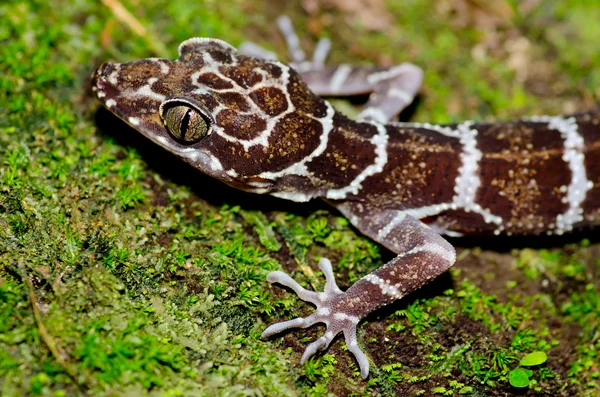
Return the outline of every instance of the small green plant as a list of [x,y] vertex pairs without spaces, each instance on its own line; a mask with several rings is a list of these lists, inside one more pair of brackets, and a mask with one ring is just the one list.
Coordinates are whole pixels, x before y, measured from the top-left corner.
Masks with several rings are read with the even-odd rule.
[[547,354],[541,351],[537,351],[526,355],[521,360],[518,367],[509,372],[509,382],[513,387],[522,388],[528,387],[531,383],[531,377],[534,372],[527,368],[522,368],[525,367],[537,366],[546,362],[547,358]]

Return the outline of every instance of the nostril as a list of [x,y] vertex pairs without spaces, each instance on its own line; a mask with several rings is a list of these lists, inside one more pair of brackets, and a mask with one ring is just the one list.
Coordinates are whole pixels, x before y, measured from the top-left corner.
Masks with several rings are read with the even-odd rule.
[[96,77],[93,82],[93,85],[97,87],[100,90],[105,90],[106,86],[104,80],[101,78]]
[[112,73],[115,68],[115,65],[111,63],[105,63],[100,65],[92,77],[92,86],[94,90],[104,91],[107,87],[106,78]]
[[111,63],[104,63],[99,67],[97,72],[99,76],[106,76],[111,73],[112,73],[113,69],[114,71],[115,65]]

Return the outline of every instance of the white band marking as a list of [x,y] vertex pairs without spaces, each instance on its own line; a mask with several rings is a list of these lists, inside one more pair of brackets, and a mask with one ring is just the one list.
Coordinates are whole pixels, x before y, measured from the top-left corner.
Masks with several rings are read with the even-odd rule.
[[564,141],[564,153],[562,159],[568,164],[572,174],[570,183],[567,189],[566,195],[564,200],[569,204],[569,208],[562,214],[557,215],[555,225],[555,232],[560,235],[566,231],[571,231],[575,224],[584,220],[581,204],[585,201],[586,197],[588,191],[593,188],[593,182],[588,179],[586,173],[584,149],[584,141],[579,132],[578,125],[574,117],[565,118],[558,116],[538,116],[527,119],[530,121],[548,123],[548,128],[559,131]]
[[378,132],[376,135],[371,138],[370,142],[375,145],[375,151],[376,157],[374,163],[366,167],[350,184],[345,187],[337,189],[331,189],[327,191],[326,196],[329,199],[335,199],[333,200],[344,199],[349,194],[358,194],[358,192],[362,187],[362,182],[368,177],[382,172],[388,160],[387,151],[388,135],[385,125],[373,122],[372,124],[377,128]]
[[465,121],[454,129],[446,126],[441,126],[428,123],[390,123],[401,128],[421,128],[431,130],[450,137],[458,138],[463,148],[460,158],[463,164],[459,168],[459,174],[455,181],[454,195],[451,202],[435,204],[428,206],[395,211],[396,214],[389,223],[378,232],[379,239],[384,239],[408,214],[418,219],[436,215],[448,210],[463,209],[467,212],[474,212],[482,216],[485,222],[502,225],[502,218],[493,214],[488,210],[481,207],[476,201],[476,194],[481,182],[478,172],[482,153],[477,147],[477,130],[471,128],[473,121]]

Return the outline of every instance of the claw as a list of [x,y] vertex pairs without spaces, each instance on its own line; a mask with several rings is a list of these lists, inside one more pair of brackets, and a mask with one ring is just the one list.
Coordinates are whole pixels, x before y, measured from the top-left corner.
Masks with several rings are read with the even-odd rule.
[[323,273],[326,279],[326,284],[324,289],[325,295],[335,294],[339,294],[343,293],[339,288],[336,283],[331,264],[330,260],[326,258],[322,258],[319,262],[318,265],[320,269]]
[[295,319],[286,321],[278,323],[273,324],[263,331],[261,337],[265,338],[272,335],[279,333],[287,329],[292,328],[296,328],[301,327],[304,321],[304,318],[297,318]]
[[301,364],[303,364],[312,356],[318,351],[327,348],[330,342],[323,336],[307,346],[301,358]]
[[360,370],[361,377],[364,379],[368,376],[369,372],[369,362],[366,356],[360,348],[357,343],[356,330],[356,326],[352,329],[348,330],[344,330],[345,341],[349,351],[354,355],[358,363]]
[[331,41],[326,38],[321,38],[317,43],[313,54],[311,63],[314,69],[320,69],[324,67],[325,61],[329,54],[331,46]]
[[304,51],[300,47],[300,42],[298,37],[294,29],[290,17],[283,15],[278,17],[276,21],[278,27],[282,33],[286,42],[288,47],[288,51],[290,56],[295,63],[301,63],[305,61],[305,55]]
[[280,271],[272,272],[267,276],[267,280],[272,283],[278,283],[293,289],[302,300],[309,301],[317,306],[316,312],[305,318],[298,318],[274,324],[264,330],[261,337],[267,337],[291,328],[306,328],[321,322],[326,324],[327,330],[324,335],[312,343],[308,345],[301,358],[301,363],[303,363],[320,350],[326,349],[338,333],[343,332],[348,349],[355,357],[359,365],[361,377],[366,378],[369,372],[369,361],[358,345],[356,335],[356,326],[360,319],[338,310],[345,297],[345,293],[339,289],[336,283],[331,263],[327,258],[323,258],[318,264],[326,279],[324,293],[319,293],[306,290],[288,275]]
[[260,336],[264,338],[291,328],[307,328],[315,324],[321,322],[325,322],[327,326],[328,324],[325,320],[321,320],[318,313],[314,313],[309,316],[305,318],[300,317],[295,319],[273,324],[263,331],[262,335]]
[[267,277],[267,281],[271,283],[278,283],[290,288],[297,294],[300,299],[310,302],[314,304],[318,307],[320,307],[321,299],[322,298],[319,293],[313,291],[309,291],[304,288],[292,278],[284,272],[278,271],[268,273]]

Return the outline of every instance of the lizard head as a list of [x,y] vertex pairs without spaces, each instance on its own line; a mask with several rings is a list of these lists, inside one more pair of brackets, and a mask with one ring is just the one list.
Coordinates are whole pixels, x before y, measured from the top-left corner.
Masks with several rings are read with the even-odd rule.
[[153,58],[118,64],[107,63],[100,66],[93,77],[92,88],[103,105],[142,134],[181,158],[203,172],[241,189],[262,193],[289,190],[289,177],[285,188],[278,184],[279,177],[301,176],[303,164],[322,146],[321,142],[332,127],[333,111],[330,105],[312,93],[293,69],[279,62],[262,60],[238,54],[234,47],[218,39],[192,38],[179,45],[179,58],[175,61]]

